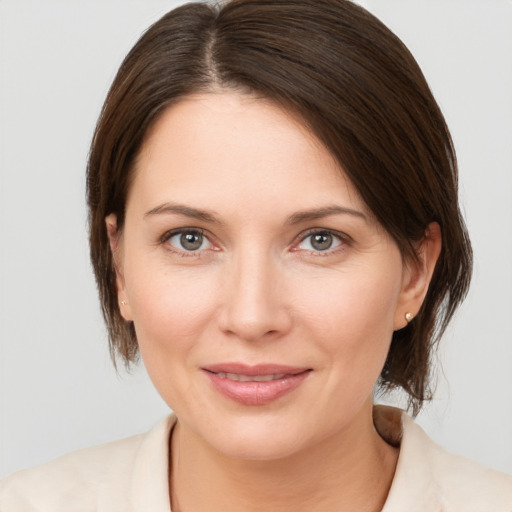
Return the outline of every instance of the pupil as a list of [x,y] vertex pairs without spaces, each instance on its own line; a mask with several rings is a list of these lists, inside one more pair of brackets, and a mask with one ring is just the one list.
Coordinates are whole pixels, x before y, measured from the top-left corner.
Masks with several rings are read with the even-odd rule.
[[202,244],[202,240],[203,238],[202,234],[198,233],[185,233],[181,235],[181,243],[184,248],[188,250],[196,250],[200,248]]
[[312,239],[311,243],[314,248],[321,251],[326,250],[330,248],[332,244],[332,235],[331,235],[327,233],[323,233],[321,234],[317,234],[312,237]]

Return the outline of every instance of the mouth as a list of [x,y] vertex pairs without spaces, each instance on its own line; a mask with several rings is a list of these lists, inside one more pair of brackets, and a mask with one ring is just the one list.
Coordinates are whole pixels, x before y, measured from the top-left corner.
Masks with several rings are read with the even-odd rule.
[[229,379],[234,381],[245,382],[268,382],[285,378],[288,375],[286,374],[257,375],[252,376],[248,375],[220,372],[213,373],[218,377]]
[[278,365],[263,365],[251,366],[229,363],[206,367],[202,369],[215,390],[224,397],[243,405],[266,405],[279,399],[295,390],[305,381],[313,369],[302,367],[294,367]]

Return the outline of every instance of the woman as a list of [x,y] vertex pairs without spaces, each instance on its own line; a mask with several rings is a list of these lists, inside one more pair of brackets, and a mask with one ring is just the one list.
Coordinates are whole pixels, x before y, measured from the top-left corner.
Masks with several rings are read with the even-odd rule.
[[512,479],[441,451],[405,414],[393,408],[373,408],[373,387],[405,389],[415,414],[429,395],[428,380],[431,349],[468,289],[472,254],[457,204],[456,165],[448,129],[418,67],[404,46],[375,18],[348,1],[287,2],[231,1],[219,9],[198,4],[177,8],[148,30],[124,61],[108,95],[92,144],[88,172],[91,252],[113,353],[129,364],[140,354],[157,389],[175,413],[146,435],[83,451],[6,479],[0,486],[1,510],[319,510],[509,510],[512,505]]

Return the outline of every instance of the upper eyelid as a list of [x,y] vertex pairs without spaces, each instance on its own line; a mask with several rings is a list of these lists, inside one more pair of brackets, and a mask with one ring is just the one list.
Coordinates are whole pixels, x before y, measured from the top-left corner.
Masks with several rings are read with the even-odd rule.
[[166,241],[173,236],[183,233],[190,232],[195,232],[199,233],[203,236],[206,236],[210,241],[210,238],[204,229],[195,227],[186,227],[182,228],[177,228],[171,229],[167,231],[160,237],[160,241]]
[[347,234],[334,229],[326,228],[310,228],[298,234],[295,240],[299,241],[303,241],[305,239],[309,236],[316,234],[323,233],[328,233],[335,236],[339,238],[343,241],[348,242],[353,239]]
[[[301,232],[295,236],[291,244],[293,246],[294,246],[303,241],[309,236],[320,233],[328,233],[338,238],[345,243],[349,243],[353,240],[350,236],[343,232],[329,228],[315,227],[313,228],[309,228]],[[159,238],[159,243],[164,243],[177,234],[189,232],[197,232],[206,238],[213,245],[221,245],[215,241],[215,237],[203,228],[190,226],[188,227],[184,227],[174,228],[167,231]]]
[[[303,232],[297,236],[290,250],[292,252],[304,252],[313,255],[326,257],[337,254],[351,246],[353,239],[344,233],[333,229],[323,228],[312,228]],[[320,234],[323,233],[327,233],[337,238],[340,243],[335,247],[324,250],[305,249],[301,249],[297,246],[302,243],[309,237],[316,234]]]
[[[207,239],[210,244],[213,248],[219,244],[214,241],[214,237],[208,232],[205,229],[197,227],[182,227],[178,228],[174,228],[167,231],[158,239],[158,245],[163,245],[167,242],[173,237],[177,235],[185,233],[190,232],[200,233],[203,237]],[[173,247],[172,249],[166,248],[174,252],[178,252],[189,253],[189,255],[198,254],[208,250],[216,250],[211,247],[209,249],[205,249],[196,251],[185,251],[187,250],[180,251],[180,248]]]

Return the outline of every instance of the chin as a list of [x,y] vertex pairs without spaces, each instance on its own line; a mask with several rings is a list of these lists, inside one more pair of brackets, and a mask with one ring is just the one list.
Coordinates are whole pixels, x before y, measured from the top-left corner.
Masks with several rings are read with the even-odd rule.
[[266,414],[261,411],[257,414],[251,414],[233,417],[227,414],[220,422],[212,421],[207,431],[202,428],[196,432],[203,440],[221,455],[233,459],[262,461],[283,459],[291,456],[315,442],[311,437],[311,430],[304,423],[303,418],[287,418],[282,415]]

